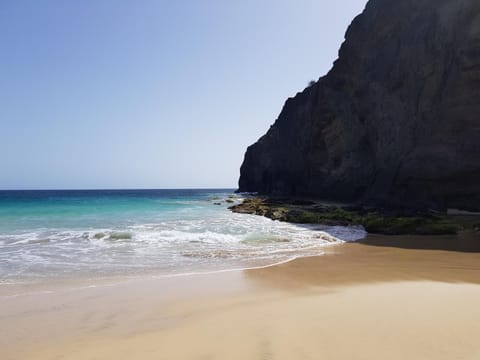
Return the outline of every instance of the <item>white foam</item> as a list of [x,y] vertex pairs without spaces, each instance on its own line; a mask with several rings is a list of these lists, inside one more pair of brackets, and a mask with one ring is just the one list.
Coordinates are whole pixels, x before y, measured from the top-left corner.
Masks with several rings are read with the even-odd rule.
[[[251,268],[258,266],[269,266],[300,257],[322,255],[324,247],[348,241],[355,241],[366,236],[365,230],[360,227],[337,227],[297,225],[275,221],[254,215],[234,214],[223,208],[204,205],[208,208],[194,211],[180,218],[165,218],[154,221],[148,219],[143,223],[139,222],[116,228],[103,227],[80,229],[39,229],[16,234],[0,235],[0,263],[7,264],[0,269],[7,278],[18,276],[26,276],[38,278],[61,275],[72,276],[76,274],[93,273],[100,276],[133,274],[152,271],[170,276],[174,273],[190,273]],[[129,236],[118,236],[118,234],[129,234]],[[101,233],[106,236],[94,236]]]

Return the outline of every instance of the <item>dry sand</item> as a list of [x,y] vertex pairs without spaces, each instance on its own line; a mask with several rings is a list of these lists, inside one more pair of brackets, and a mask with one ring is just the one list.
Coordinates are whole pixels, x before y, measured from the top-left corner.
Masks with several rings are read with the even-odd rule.
[[[9,359],[321,359],[436,359],[480,359],[480,253],[470,251],[478,251],[480,236],[471,234],[460,237],[407,238],[403,237],[369,237],[365,242],[330,247],[326,256],[300,259],[286,264],[259,270],[162,279],[146,279],[94,287],[60,287],[17,294],[0,293],[0,359]],[[418,246],[429,250],[408,249]]]

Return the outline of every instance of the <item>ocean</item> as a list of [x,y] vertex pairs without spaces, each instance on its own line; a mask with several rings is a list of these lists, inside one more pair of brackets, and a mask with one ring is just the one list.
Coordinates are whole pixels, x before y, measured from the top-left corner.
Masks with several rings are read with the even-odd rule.
[[345,241],[353,241],[363,238],[366,234],[362,227],[339,227],[296,225],[274,221],[260,216],[231,213],[227,208],[241,199],[241,195],[235,195],[232,189],[189,190],[110,190],[0,191],[0,285],[44,282],[53,279],[100,279],[116,277],[159,276],[177,276],[186,274],[234,270],[268,266],[288,261],[298,257],[321,255],[325,247]]

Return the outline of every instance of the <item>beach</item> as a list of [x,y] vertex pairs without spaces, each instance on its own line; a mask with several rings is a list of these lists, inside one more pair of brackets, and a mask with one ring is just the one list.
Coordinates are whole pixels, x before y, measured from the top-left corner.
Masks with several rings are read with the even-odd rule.
[[324,256],[302,258],[279,265],[258,269],[172,277],[144,277],[138,279],[94,284],[58,284],[28,289],[3,290],[0,295],[1,345],[1,359],[322,359],[479,359],[478,335],[480,331],[480,255],[478,251],[479,233],[463,233],[457,236],[417,237],[368,236],[363,242],[340,244],[326,248]]
[[251,1],[56,1],[1,2],[3,91],[0,191],[0,360],[480,360],[480,7],[480,0],[448,0]]

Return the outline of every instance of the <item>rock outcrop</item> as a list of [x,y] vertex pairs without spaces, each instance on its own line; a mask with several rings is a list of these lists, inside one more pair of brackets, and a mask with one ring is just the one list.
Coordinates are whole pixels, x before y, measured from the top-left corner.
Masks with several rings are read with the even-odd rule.
[[239,182],[239,191],[285,196],[304,196],[393,207],[456,208],[471,210],[480,210],[480,0],[370,0],[362,14],[355,18],[348,29],[337,60],[329,73],[285,103],[283,110],[267,134],[247,149]]

